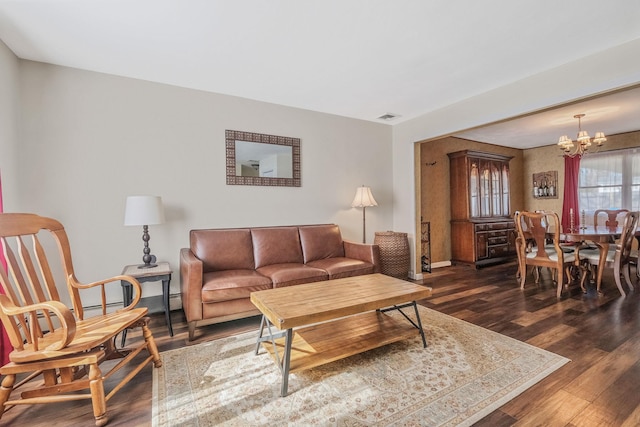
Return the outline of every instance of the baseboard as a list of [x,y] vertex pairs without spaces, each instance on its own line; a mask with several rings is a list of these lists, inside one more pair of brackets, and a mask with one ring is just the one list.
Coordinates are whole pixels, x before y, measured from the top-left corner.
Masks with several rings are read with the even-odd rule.
[[[158,295],[154,296],[141,298],[139,305],[140,306],[149,308],[149,313],[163,312],[162,295]],[[182,309],[181,296],[180,294],[171,294],[169,298],[169,303],[170,311]],[[100,314],[102,310],[102,308],[99,304],[94,306],[88,306],[83,308],[84,312],[87,317]],[[107,310],[111,311],[122,308],[122,302],[107,303]]]
[[413,280],[422,280],[424,276],[422,273],[416,273],[412,271],[410,271],[409,274],[409,278]]
[[436,268],[447,267],[452,265],[452,262],[450,261],[443,261],[439,262],[436,262],[431,264],[432,269],[433,268]]

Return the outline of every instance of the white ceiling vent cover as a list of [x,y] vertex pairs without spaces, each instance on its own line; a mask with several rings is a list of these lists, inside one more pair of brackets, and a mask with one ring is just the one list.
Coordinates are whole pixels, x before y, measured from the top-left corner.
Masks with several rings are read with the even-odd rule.
[[391,113],[387,113],[380,116],[379,115],[378,119],[389,121],[399,117],[399,115]]

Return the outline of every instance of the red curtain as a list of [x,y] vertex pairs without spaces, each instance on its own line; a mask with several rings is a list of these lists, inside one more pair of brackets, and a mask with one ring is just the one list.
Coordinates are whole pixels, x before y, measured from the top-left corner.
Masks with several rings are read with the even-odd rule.
[[562,217],[561,223],[563,230],[569,230],[571,223],[571,213],[573,213],[573,224],[574,228],[578,228],[580,219],[578,200],[578,183],[581,157],[579,156],[572,157],[564,156],[565,175],[564,186],[564,195]]
[[[0,329],[0,366],[2,366],[9,362],[8,356],[13,348],[10,342],[4,327],[3,325]],[[7,266],[6,261],[3,250],[0,244],[0,263],[6,272]],[[1,175],[0,177],[0,215],[3,211],[2,194],[2,186]],[[0,287],[0,293],[4,293],[2,287]]]

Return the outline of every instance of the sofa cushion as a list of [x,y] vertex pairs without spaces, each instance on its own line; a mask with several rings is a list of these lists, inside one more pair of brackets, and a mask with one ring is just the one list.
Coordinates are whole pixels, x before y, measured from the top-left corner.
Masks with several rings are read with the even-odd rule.
[[328,280],[328,273],[323,270],[296,263],[288,263],[284,264],[274,264],[259,268],[257,271],[261,274],[268,277],[272,280],[274,288],[289,286],[306,283]]
[[318,268],[326,271],[329,275],[329,279],[335,279],[370,274],[374,273],[375,266],[371,263],[359,260],[341,257],[337,257],[313,261],[307,264],[308,266]]
[[304,257],[305,264],[316,260],[337,257],[344,257],[344,250],[343,241],[339,227],[333,224],[324,225],[302,226],[299,229],[300,239]]
[[255,270],[251,232],[249,229],[208,229],[206,230],[192,230],[190,234],[190,244],[192,252],[203,262],[203,271],[239,270],[243,269],[250,270]]
[[205,303],[218,302],[250,297],[251,292],[273,288],[271,279],[260,274],[254,270],[228,270],[226,271],[203,273],[202,302]]
[[292,263],[303,264],[303,259],[301,246],[297,227],[267,227],[265,228],[255,228],[251,229],[254,252],[255,268],[276,264]]

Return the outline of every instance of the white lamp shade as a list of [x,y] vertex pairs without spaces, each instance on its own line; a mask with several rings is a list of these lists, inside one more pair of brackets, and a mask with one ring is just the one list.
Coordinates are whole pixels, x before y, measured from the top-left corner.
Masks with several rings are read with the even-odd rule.
[[164,222],[164,213],[161,196],[130,196],[126,198],[125,216],[124,225],[136,226],[143,225],[149,225],[160,224]]
[[357,188],[356,194],[352,203],[351,207],[365,207],[378,206],[378,205],[373,196],[369,187],[362,186],[362,187]]

